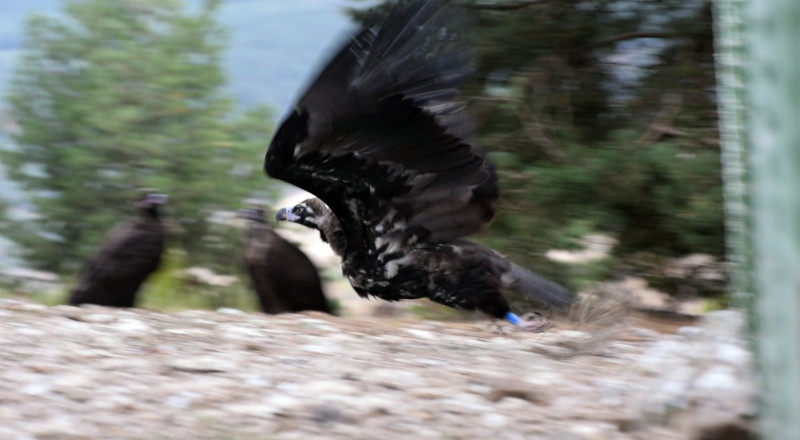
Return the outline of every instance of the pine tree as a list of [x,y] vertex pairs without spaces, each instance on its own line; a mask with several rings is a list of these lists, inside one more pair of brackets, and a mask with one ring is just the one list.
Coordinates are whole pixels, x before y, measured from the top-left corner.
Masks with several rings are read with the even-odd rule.
[[212,240],[209,219],[214,211],[239,208],[243,199],[268,188],[260,164],[270,136],[271,116],[268,110],[258,109],[233,117],[232,101],[222,92],[226,80],[220,64],[227,37],[215,18],[220,1],[206,1],[197,13],[186,12],[179,0],[142,0],[119,2],[86,0],[66,2],[64,18],[35,16],[26,24],[24,54],[8,89],[13,116],[21,128],[14,138],[17,147],[1,153],[11,177],[27,191],[36,207],[37,219],[24,222],[5,221],[5,233],[22,245],[27,260],[34,266],[57,272],[73,271],[103,238],[109,227],[130,213],[130,199],[136,187],[152,187],[171,195],[167,213],[179,226],[176,242],[189,252],[190,263],[207,258],[200,250]]

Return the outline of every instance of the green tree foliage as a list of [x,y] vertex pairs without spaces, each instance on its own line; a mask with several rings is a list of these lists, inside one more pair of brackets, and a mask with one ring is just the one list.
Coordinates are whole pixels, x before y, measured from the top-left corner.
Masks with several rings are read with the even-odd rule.
[[[722,201],[714,87],[713,38],[709,1],[647,0],[573,0],[567,1],[469,0],[475,19],[469,30],[477,51],[476,74],[463,90],[478,121],[479,139],[498,165],[503,193],[497,221],[479,239],[510,255],[516,261],[564,281],[575,276],[542,257],[548,249],[574,247],[578,236],[597,231],[609,234],[619,239],[612,265],[603,275],[625,268],[637,270],[640,262],[698,252],[723,255]],[[369,21],[386,12],[394,0],[353,14],[358,20]]]
[[272,116],[266,108],[237,113],[223,91],[225,77],[220,65],[227,37],[214,18],[220,1],[206,1],[196,13],[185,12],[179,0],[147,0],[125,1],[86,0],[66,2],[64,18],[35,16],[27,23],[25,51],[8,90],[14,117],[21,128],[14,138],[17,147],[1,152],[10,176],[32,196],[38,218],[24,222],[6,221],[6,233],[23,247],[27,260],[39,268],[70,273],[93,251],[112,225],[131,213],[129,200],[137,187],[153,187],[171,195],[166,215],[173,221],[173,242],[187,251],[189,264],[224,259],[230,265],[230,253],[220,252],[220,242],[211,223],[219,211],[239,208],[245,197],[268,195],[260,164],[270,136]]

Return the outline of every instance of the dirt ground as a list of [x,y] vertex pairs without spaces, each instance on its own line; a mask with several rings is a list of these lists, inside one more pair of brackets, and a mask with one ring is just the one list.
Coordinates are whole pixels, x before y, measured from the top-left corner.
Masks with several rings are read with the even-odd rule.
[[46,306],[17,300],[0,300],[0,439],[28,440],[61,439],[511,439],[584,440],[599,439],[691,439],[714,440],[747,438],[754,415],[751,355],[740,335],[744,318],[735,311],[713,312],[693,324],[633,315],[595,329],[562,322],[545,334],[526,333],[499,322],[450,323],[391,318],[340,318],[317,314],[270,316],[229,310],[164,313],[91,307]]

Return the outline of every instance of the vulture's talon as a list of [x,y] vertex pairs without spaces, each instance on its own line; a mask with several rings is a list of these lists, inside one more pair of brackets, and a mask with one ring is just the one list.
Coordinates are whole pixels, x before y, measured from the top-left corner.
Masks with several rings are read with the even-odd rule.
[[553,324],[537,314],[531,312],[520,317],[510,311],[506,315],[506,319],[511,323],[522,330],[534,333],[541,333],[546,331],[553,327]]

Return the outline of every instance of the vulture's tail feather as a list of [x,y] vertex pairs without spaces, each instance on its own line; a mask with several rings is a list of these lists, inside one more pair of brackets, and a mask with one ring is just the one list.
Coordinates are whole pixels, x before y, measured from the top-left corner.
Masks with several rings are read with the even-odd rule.
[[546,306],[560,308],[564,308],[570,305],[574,298],[573,293],[563,286],[531,272],[517,265],[512,263],[511,274],[516,280],[514,284],[514,290],[523,293],[530,298]]

